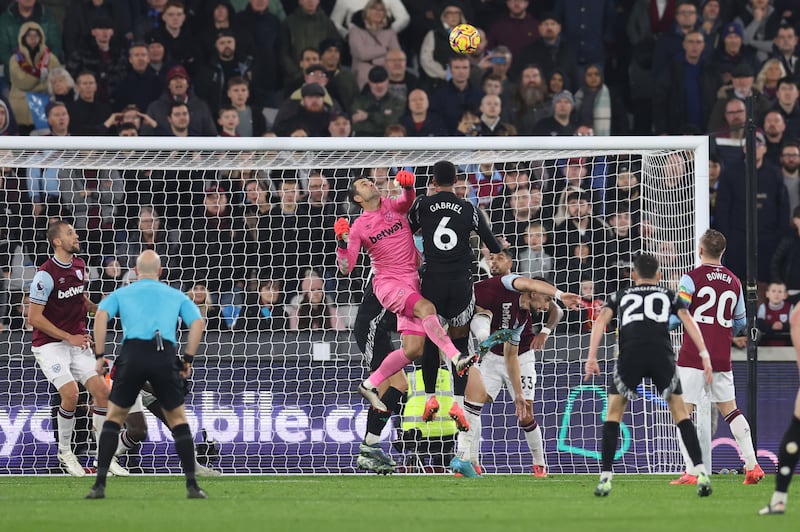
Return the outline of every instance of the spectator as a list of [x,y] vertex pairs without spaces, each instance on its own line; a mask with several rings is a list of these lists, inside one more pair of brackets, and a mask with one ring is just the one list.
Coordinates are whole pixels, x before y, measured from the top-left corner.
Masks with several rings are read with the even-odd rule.
[[360,96],[356,98],[353,107],[354,111],[352,117],[355,133],[360,136],[381,136],[388,125],[397,124],[405,108],[405,102],[394,97],[388,91],[389,85],[388,74],[385,68],[381,66],[374,66],[369,72],[367,85]]
[[563,90],[554,96],[552,102],[553,112],[552,116],[544,118],[537,122],[533,129],[532,134],[542,136],[573,136],[575,129],[572,118],[572,114],[575,103],[573,96],[569,91]]
[[328,132],[330,137],[338,137],[340,138],[353,136],[352,125],[349,115],[342,111],[332,111],[329,117]]
[[314,83],[320,85],[324,90],[324,94],[323,99],[326,106],[330,108],[342,109],[341,105],[328,88],[330,80],[328,72],[323,65],[319,63],[314,63],[305,68],[303,82],[299,87],[289,94],[288,101],[284,101],[279,108],[276,118],[276,122],[281,120],[285,115],[295,111],[299,106],[300,101],[302,97],[301,92],[301,87],[307,84]]
[[140,13],[134,20],[134,38],[137,40],[146,40],[147,36],[153,34],[158,29],[162,28],[164,24],[162,16],[168,0],[146,0],[147,8],[144,12]]
[[503,213],[498,217],[496,211],[492,211],[494,231],[504,236],[516,253],[525,248],[526,244],[525,239],[528,230],[528,226],[532,223],[546,223],[543,216],[543,193],[538,187],[531,186],[530,188],[519,187],[509,194],[508,202],[509,206],[509,213]]
[[797,54],[798,37],[795,29],[792,25],[786,24],[781,24],[774,39],[771,53],[771,57],[778,59],[780,61],[786,75],[792,78],[797,83],[800,79],[800,59]]
[[[276,0],[249,0],[245,8],[234,16],[235,30],[240,31],[246,36],[246,42],[252,44],[254,55],[272,58],[276,61],[281,57],[281,48],[282,44],[281,37],[281,19],[274,11],[277,7],[282,13],[283,9],[281,2]],[[284,66],[279,64],[275,73],[278,77],[273,81],[276,87],[284,86],[284,82],[292,79],[293,74],[289,74],[285,79],[282,75]]]
[[788,288],[789,294],[793,296],[793,301],[797,300],[796,296],[800,291],[800,208],[795,207],[792,214],[792,225],[790,233],[783,237],[771,258],[770,271],[772,280],[782,282]]
[[49,128],[48,136],[68,136],[69,132],[70,118],[68,108],[61,102],[49,102],[45,109]]
[[501,194],[503,190],[503,177],[493,163],[488,163],[472,164],[467,166],[464,171],[478,202],[478,206],[482,208],[487,208],[497,196]]
[[790,325],[789,320],[793,305],[787,299],[787,286],[782,282],[774,281],[769,283],[766,292],[766,301],[760,304],[757,311],[756,325],[761,334],[759,344],[765,346],[787,346],[791,345],[789,334]]
[[[184,66],[176,65],[169,70],[166,76],[166,91],[147,108],[147,114],[155,120],[164,131],[169,129],[167,116],[173,102],[181,102],[187,104],[192,120],[190,126],[191,130],[202,136],[217,136],[215,124],[207,104],[193,93],[190,86],[190,78]],[[153,130],[147,127],[143,129],[143,134],[153,134]]]
[[769,100],[771,104],[775,103],[777,96],[777,90],[778,82],[787,75],[783,65],[779,59],[775,58],[771,58],[766,61],[757,75],[754,85],[755,89],[763,93]]
[[402,116],[399,123],[405,128],[408,136],[416,137],[419,136],[445,136],[449,133],[447,128],[439,115],[430,111],[430,106],[428,96],[424,90],[418,88],[412,90],[408,96],[408,112]]
[[14,136],[18,134],[16,120],[12,111],[5,98],[0,95],[0,136]]
[[272,207],[268,185],[256,178],[250,178],[245,183],[243,189],[244,196],[243,213],[244,226],[247,234],[246,242],[248,259],[247,265],[251,273],[254,269],[259,274],[258,268],[262,268],[269,258],[265,255],[269,247],[269,228],[270,220],[269,215]]
[[502,188],[492,201],[489,208],[492,224],[500,222],[504,220],[509,220],[512,212],[510,204],[511,194],[519,188],[529,188],[533,186],[537,188],[541,188],[541,183],[537,181],[531,184],[529,171],[527,167],[527,163],[507,163],[504,169],[502,178],[503,182]]
[[710,51],[716,49],[720,38],[721,30],[727,19],[721,12],[721,0],[706,0],[700,3],[701,8],[700,25],[699,30],[703,33],[706,42],[705,49]]
[[495,95],[484,95],[481,101],[480,110],[480,118],[478,136],[512,136],[517,134],[516,129],[511,124],[501,121],[502,105],[500,97]]
[[504,80],[497,75],[490,72],[484,75],[481,87],[485,95],[493,95],[499,97],[501,101],[501,117],[504,122],[507,122],[513,127],[511,123],[511,105],[509,95],[511,85],[508,79]]
[[94,73],[86,71],[77,75],[77,99],[67,104],[70,116],[70,130],[71,134],[79,136],[104,135],[108,131],[105,123],[112,115],[111,107],[106,101],[97,101],[97,85]]
[[628,118],[621,101],[617,96],[604,82],[602,75],[602,68],[598,65],[588,65],[584,71],[584,84],[575,94],[575,112],[578,123],[591,125],[595,135],[602,136],[627,134],[628,130],[627,124]]
[[309,48],[317,49],[322,41],[327,38],[338,38],[339,34],[336,28],[324,11],[319,8],[320,0],[298,0],[298,6],[293,13],[288,16],[282,24],[280,41],[282,48],[285,71],[290,79],[299,74],[297,64],[302,50]]
[[776,102],[772,106],[772,108],[778,110],[783,116],[786,126],[786,134],[789,138],[794,139],[800,138],[800,107],[798,104],[798,97],[800,94],[798,91],[798,84],[788,77],[779,80],[778,85]]
[[74,100],[76,96],[74,91],[75,83],[70,73],[62,66],[58,66],[50,70],[47,79],[47,90],[52,101],[59,101],[65,104]]
[[607,217],[607,223],[611,229],[604,259],[605,264],[597,265],[604,269],[606,282],[606,293],[614,293],[623,287],[621,283],[626,283],[628,278],[627,274],[631,264],[633,263],[634,255],[642,249],[642,242],[637,226],[632,226],[632,219],[629,206],[623,203],[619,203],[615,211]]
[[764,121],[764,126],[763,130],[766,142],[767,150],[765,157],[770,161],[776,165],[780,165],[780,158],[782,150],[782,146],[785,140],[785,132],[786,126],[781,113],[776,110],[769,110],[765,116]]
[[167,55],[172,62],[182,65],[189,72],[194,73],[199,61],[202,57],[202,46],[186,23],[185,4],[180,0],[167,0],[161,15],[162,24],[153,31],[153,36],[163,43]]
[[548,77],[547,82],[548,96],[551,97],[564,90],[570,90],[571,85],[568,85],[568,78],[563,70],[557,69]]
[[235,34],[232,30],[220,30],[216,36],[215,43],[215,51],[208,64],[197,68],[201,73],[196,89],[198,95],[203,98],[210,107],[212,113],[216,113],[221,107],[229,103],[227,99],[227,82],[234,77],[241,77],[248,80],[253,89],[250,93],[250,102],[258,106],[273,106],[278,103],[271,99],[278,89],[275,83],[277,66],[270,56],[260,55],[264,60],[237,51],[237,44]]
[[[780,164],[783,176],[783,180],[787,190],[789,201],[789,209],[793,214],[800,203],[800,143],[796,140],[788,140],[783,144],[781,152]],[[793,221],[789,220],[789,227],[793,226]]]
[[150,61],[150,67],[155,71],[158,76],[162,86],[166,81],[166,74],[173,65],[172,61],[167,57],[167,52],[165,47],[164,40],[161,36],[154,34],[150,34],[145,41],[147,44]]
[[755,56],[753,49],[745,46],[743,40],[743,29],[740,24],[733,22],[726,25],[721,32],[721,43],[714,52],[712,62],[716,67],[718,74],[718,83],[724,84],[728,84],[732,82],[732,72],[735,67],[739,65],[747,65],[754,70],[759,63]]
[[[331,20],[339,32],[342,38],[347,38],[351,26],[353,17],[366,6],[368,0],[336,0],[330,15]],[[401,0],[385,0],[384,2],[390,24],[390,28],[397,34],[403,31],[409,24],[411,18],[404,4]]]
[[[352,71],[348,69],[343,68],[341,64],[341,48],[343,44],[340,40],[327,39],[320,42],[319,53],[320,55],[319,60],[321,64],[327,72],[328,84],[332,86],[332,91],[336,96],[343,109],[348,112],[352,109],[352,104],[360,92],[360,88]],[[387,54],[387,62],[390,54],[396,51],[390,50]]]
[[56,21],[40,2],[36,0],[13,0],[0,15],[0,60],[10,67],[14,61],[9,59],[20,45],[20,31],[25,24],[32,23],[37,25],[40,35],[40,41],[42,45],[46,44],[57,59],[63,58],[61,35]]
[[206,330],[215,331],[221,328],[219,312],[219,308],[215,305],[207,288],[203,283],[196,283],[185,293],[197,306],[202,316],[206,323]]
[[266,122],[262,107],[248,104],[249,96],[249,83],[246,79],[239,77],[232,77],[227,84],[227,96],[233,108],[238,112],[239,118],[239,123],[236,129],[238,135],[244,137],[261,137],[266,131]]
[[92,22],[91,37],[68,57],[67,67],[74,77],[85,71],[92,72],[95,76],[97,84],[97,98],[109,104],[111,95],[121,81],[125,78],[127,70],[126,52],[122,40],[114,39],[113,21],[107,18],[97,18]]
[[85,45],[85,40],[90,34],[95,21],[101,19],[113,21],[112,27],[115,35],[127,38],[129,33],[132,37],[132,25],[131,14],[128,6],[123,3],[112,0],[71,0],[65,14],[63,26],[63,33],[64,55],[68,58]]
[[540,17],[538,29],[540,38],[528,45],[515,55],[515,66],[512,66],[511,73],[514,80],[519,79],[522,71],[530,65],[537,65],[542,79],[548,78],[557,70],[561,70],[569,75],[568,87],[577,86],[576,71],[576,58],[574,48],[561,36],[562,26],[553,12],[547,12]]
[[[285,96],[293,95],[301,86],[307,82],[312,82],[306,80],[307,72],[310,72],[309,67],[319,65],[321,65],[321,60],[319,51],[315,48],[307,48],[301,51],[301,57],[298,63],[300,68],[300,75],[294,79],[289,80],[283,87]],[[327,68],[325,68],[326,76],[327,78]],[[319,82],[319,80],[313,80],[311,81]]]
[[[595,259],[602,259],[605,255],[607,241],[609,237],[608,227],[602,220],[592,215],[592,206],[586,193],[579,191],[569,192],[566,198],[566,219],[554,226],[554,257],[557,272],[567,269],[574,270],[575,277],[571,277],[572,283],[576,285],[580,277],[580,271],[586,271],[586,267],[590,262],[593,268],[602,267],[602,263],[598,263]],[[575,250],[579,246],[587,246],[585,250]],[[571,263],[580,258],[578,267]],[[578,287],[570,285],[570,290]],[[559,282],[557,273],[556,280],[557,286]]]
[[389,27],[389,21],[386,7],[382,0],[368,0],[363,10],[354,16],[348,35],[348,40],[351,54],[353,59],[352,67],[359,88],[363,88],[367,82],[367,78],[370,71],[376,65],[384,66],[387,51],[400,48],[396,32]]
[[9,102],[21,132],[25,135],[34,129],[40,129],[44,127],[44,107],[47,103],[47,98],[42,95],[47,89],[48,71],[60,65],[59,60],[47,45],[42,28],[35,22],[26,22],[20,28],[18,38],[18,47],[13,55],[4,56],[9,63],[9,79],[10,83]]
[[231,106],[224,106],[219,108],[217,121],[219,128],[221,137],[239,137],[237,130],[239,123],[239,115],[235,108]]
[[530,135],[536,123],[552,115],[552,105],[548,98],[548,91],[544,81],[540,67],[530,63],[522,69],[519,82],[514,88],[511,98],[511,122],[522,135]]
[[229,0],[212,0],[205,3],[206,9],[202,19],[198,21],[199,31],[199,40],[207,47],[204,51],[202,60],[205,64],[217,53],[213,44],[220,31],[227,30],[234,33],[238,51],[246,55],[255,55],[256,51],[250,32],[241,28],[241,22],[236,16],[235,8]]
[[[699,31],[699,23],[697,7],[692,0],[677,0],[675,8],[675,21],[671,28],[657,37],[654,47],[652,68],[654,72],[661,72],[678,56],[683,52],[683,43],[687,35],[691,32]],[[705,52],[710,55],[710,50]]]
[[513,57],[519,56],[523,49],[535,42],[539,37],[539,21],[528,12],[529,0],[505,0],[507,14],[496,20],[489,28],[487,32],[488,41],[487,46],[492,49],[500,45],[506,46]]
[[324,103],[325,90],[319,83],[310,83],[303,86],[301,90],[301,99],[298,105],[277,118],[273,129],[280,136],[289,136],[293,132],[301,128],[305,130],[309,136],[323,136],[327,130],[330,108]]
[[[770,262],[776,250],[778,242],[786,234],[786,221],[789,217],[789,202],[780,169],[765,159],[766,149],[765,141],[762,132],[757,132],[755,159],[757,171],[757,192],[758,196],[757,213],[758,226],[757,230],[758,252],[757,281],[768,282],[770,274]],[[718,229],[728,238],[728,247],[724,257],[725,265],[741,278],[746,278],[745,219],[741,214],[745,209],[745,176],[742,152],[734,164],[725,164],[718,189],[715,219]]]
[[90,301],[97,304],[110,293],[123,284],[123,277],[125,272],[116,257],[112,256],[107,256],[102,258],[100,266],[100,277],[89,281],[88,286],[88,293]]
[[708,130],[713,131],[723,126],[724,120],[723,115],[727,100],[734,98],[744,101],[751,95],[755,97],[754,112],[754,118],[757,123],[762,123],[765,113],[770,109],[771,104],[768,98],[762,93],[753,87],[754,83],[754,71],[747,65],[739,65],[731,71],[732,79],[732,86],[721,88],[718,93],[718,97],[711,114],[709,121]]
[[298,201],[300,194],[299,184],[296,180],[284,179],[278,187],[278,194],[279,202],[271,208],[269,215],[269,230],[265,255],[268,278],[284,279],[284,287],[287,293],[295,291],[297,287],[301,257],[306,256],[311,242],[305,242],[298,239],[299,226],[298,213]]
[[301,268],[312,268],[317,272],[321,274],[325,282],[326,293],[336,300],[336,277],[337,273],[335,261],[336,251],[336,240],[332,228],[337,218],[342,214],[332,199],[330,181],[319,171],[312,171],[309,176],[307,185],[308,193],[307,197],[299,203],[297,211],[298,227],[297,239],[308,245],[308,252],[301,260]]
[[128,51],[128,59],[129,67],[127,75],[121,82],[117,84],[112,94],[112,108],[119,111],[129,105],[134,105],[139,109],[145,109],[160,96],[163,85],[159,79],[155,71],[150,65],[150,56],[148,46],[143,42],[133,42]]
[[[107,131],[107,134],[113,135],[118,134],[122,136],[138,136],[143,124],[145,124],[153,128],[158,128],[157,122],[144,113],[142,113],[136,105],[129,105],[121,111],[110,115],[103,124]],[[122,135],[122,130],[130,131],[132,127],[134,134],[128,133]]]
[[287,320],[286,311],[283,304],[283,295],[281,291],[281,282],[277,280],[268,280],[259,282],[257,294],[253,297],[248,297],[248,302],[246,314],[247,320],[247,329],[253,331],[283,331],[287,329]]
[[[446,80],[452,57],[457,57],[456,53],[451,49],[449,42],[449,34],[452,28],[459,24],[467,22],[461,4],[456,1],[445,1],[440,4],[439,21],[423,38],[419,54],[419,61],[422,73],[435,85]],[[452,124],[451,131],[456,127]]]
[[770,4],[770,0],[749,0],[743,11],[740,12],[740,16],[735,19],[744,29],[744,44],[756,50],[756,56],[759,63],[764,63],[772,49],[774,39],[782,22],[782,13]]
[[626,207],[631,215],[631,225],[638,233],[640,225],[641,201],[641,192],[639,182],[639,169],[629,161],[623,160],[617,163],[616,170],[616,177],[612,186],[607,189],[605,194],[606,208],[607,212],[615,212]]
[[483,95],[481,89],[470,81],[470,60],[463,56],[452,56],[449,63],[450,67],[451,79],[439,85],[431,95],[431,107],[441,115],[449,131],[453,135],[457,134],[459,121],[465,109],[477,110]]
[[517,256],[517,273],[524,276],[532,278],[538,277],[543,279],[552,284],[554,279],[554,262],[552,257],[545,251],[544,246],[547,242],[547,232],[542,222],[536,221],[528,224],[524,234],[524,239],[525,247],[523,247]]
[[318,273],[313,270],[306,270],[300,286],[300,292],[292,298],[288,305],[289,329],[295,331],[331,330],[346,330],[344,323],[339,317],[332,299],[325,294],[323,280]]
[[556,17],[562,22],[564,38],[575,46],[577,67],[582,68],[590,64],[605,64],[606,51],[607,47],[613,40],[615,16],[614,0],[556,0],[554,9]]

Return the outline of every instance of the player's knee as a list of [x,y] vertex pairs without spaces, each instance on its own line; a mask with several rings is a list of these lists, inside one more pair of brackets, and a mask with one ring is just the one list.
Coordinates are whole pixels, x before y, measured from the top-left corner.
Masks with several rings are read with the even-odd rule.
[[145,440],[147,436],[147,425],[144,416],[140,414],[132,414],[126,419],[125,424],[128,436],[129,439],[134,442],[139,442]]
[[418,317],[423,318],[427,316],[436,314],[437,312],[435,305],[430,301],[424,298],[420,298],[414,305],[414,312]]
[[65,410],[70,411],[74,411],[77,405],[78,400],[79,396],[79,392],[77,386],[64,389],[59,390],[61,401],[61,405]]
[[490,335],[491,317],[488,315],[483,313],[479,313],[474,315],[470,322],[470,330],[478,342],[483,342]]

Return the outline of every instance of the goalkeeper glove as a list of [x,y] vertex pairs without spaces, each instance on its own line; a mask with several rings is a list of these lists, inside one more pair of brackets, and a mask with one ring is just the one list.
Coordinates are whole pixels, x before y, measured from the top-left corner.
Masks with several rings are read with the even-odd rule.
[[410,188],[414,186],[416,181],[415,175],[411,172],[404,170],[400,170],[396,175],[395,180],[400,187],[406,188]]
[[334,224],[334,231],[336,235],[337,241],[340,247],[347,247],[346,237],[350,231],[350,226],[348,220],[345,218],[338,218]]

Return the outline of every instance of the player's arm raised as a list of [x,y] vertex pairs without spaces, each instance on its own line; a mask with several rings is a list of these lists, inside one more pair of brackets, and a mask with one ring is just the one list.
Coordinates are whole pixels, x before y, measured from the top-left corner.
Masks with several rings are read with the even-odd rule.
[[356,238],[351,239],[351,226],[346,218],[338,218],[334,224],[334,231],[338,245],[337,252],[337,266],[340,272],[347,275],[351,272],[356,263],[360,249],[360,241]]
[[600,343],[605,333],[606,328],[608,324],[613,317],[614,312],[608,307],[603,307],[597,317],[591,329],[589,350],[587,360],[585,364],[585,372],[584,381],[587,381],[591,376],[600,375],[600,370],[597,356]]
[[513,282],[513,288],[521,292],[532,292],[547,295],[563,303],[569,308],[576,308],[580,297],[578,294],[563,292],[552,285],[544,281],[522,277],[516,277]]
[[509,378],[513,389],[515,410],[515,415],[521,420],[527,417],[529,405],[525,399],[522,388],[521,371],[519,361],[519,346],[506,341],[504,344],[504,361]]
[[554,302],[552,300],[549,305],[548,314],[548,319],[544,326],[541,328],[540,333],[534,336],[531,346],[533,349],[542,350],[549,336],[563,317],[564,313],[560,306]]
[[403,194],[399,197],[395,199],[384,199],[392,205],[392,209],[401,213],[406,213],[414,202],[416,195],[414,187],[416,182],[416,176],[411,172],[405,170],[401,170],[395,175],[395,180],[398,185],[403,188]]
[[700,330],[688,309],[683,308],[677,311],[677,315],[683,324],[684,330],[690,337],[695,344],[697,348],[702,362],[705,379],[707,384],[711,384],[713,377],[713,372],[711,364],[710,357]]

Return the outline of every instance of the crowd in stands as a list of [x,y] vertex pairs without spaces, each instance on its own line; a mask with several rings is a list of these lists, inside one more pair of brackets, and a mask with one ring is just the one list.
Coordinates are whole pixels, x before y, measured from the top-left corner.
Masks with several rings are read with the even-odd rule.
[[[1,135],[318,136],[370,136],[617,135],[708,134],[711,138],[711,223],[729,237],[726,264],[745,278],[745,175],[742,149],[746,119],[745,100],[752,96],[757,133],[759,279],[771,307],[779,306],[775,282],[790,301],[800,292],[800,127],[799,7],[791,0],[103,0],[0,0]],[[347,321],[336,306],[358,303],[359,282],[336,278],[331,220],[350,212],[345,191],[352,172],[367,171],[388,190],[395,168],[354,169],[345,173],[308,170],[215,174],[141,169],[102,171],[7,168],[3,170],[3,272],[7,277],[15,244],[36,264],[49,252],[43,235],[49,218],[68,215],[88,244],[86,251],[100,294],[126,280],[136,254],[149,247],[162,255],[165,279],[187,291],[222,328],[345,328]],[[692,225],[692,212],[665,213],[658,224],[641,216],[641,161],[634,158],[578,157],[556,161],[462,166],[461,195],[481,207],[496,232],[511,242],[520,272],[543,277],[586,297],[585,315],[593,316],[600,301],[627,278],[631,252],[650,246],[669,268],[670,257],[692,255],[693,249],[674,249],[668,230]],[[663,161],[662,185],[679,191],[692,189],[693,162],[688,154],[673,154]],[[449,29],[464,21],[479,27],[482,45],[474,55],[458,55],[448,47]],[[22,298],[6,298],[5,327]]]

